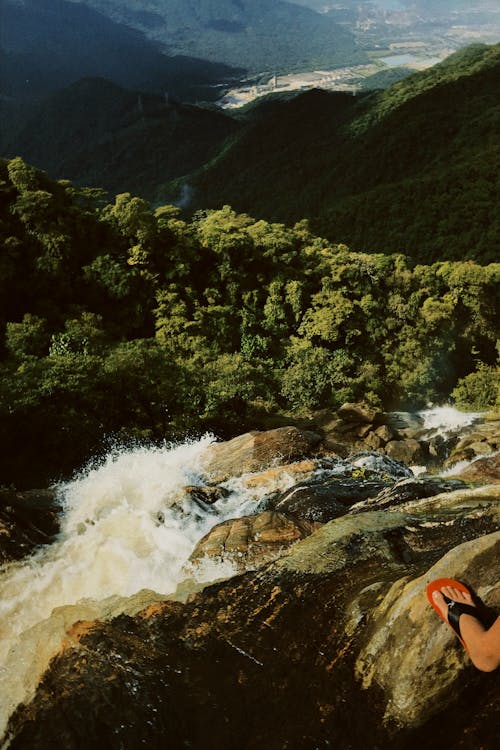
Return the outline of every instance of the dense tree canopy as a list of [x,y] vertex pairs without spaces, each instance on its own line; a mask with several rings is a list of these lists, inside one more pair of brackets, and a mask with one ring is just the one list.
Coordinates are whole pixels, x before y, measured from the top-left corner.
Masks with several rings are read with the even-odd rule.
[[99,192],[73,188],[68,182],[54,183],[19,159],[0,163],[0,239],[0,323],[2,334],[0,372],[0,424],[3,481],[20,480],[28,460],[33,477],[70,469],[111,438],[165,439],[211,428],[223,435],[262,423],[270,413],[303,414],[318,408],[335,408],[347,400],[362,399],[385,407],[416,406],[447,398],[454,387],[458,403],[476,408],[495,404],[498,381],[495,344],[500,264],[480,265],[471,261],[412,266],[405,256],[355,253],[313,235],[304,221],[290,228],[235,213],[230,207],[197,213],[191,221],[184,221],[176,208],[167,205],[153,211],[144,200],[124,193],[105,206]]

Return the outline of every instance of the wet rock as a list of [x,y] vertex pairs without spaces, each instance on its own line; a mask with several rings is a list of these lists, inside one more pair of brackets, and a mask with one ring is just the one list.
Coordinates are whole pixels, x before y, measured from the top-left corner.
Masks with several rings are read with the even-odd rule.
[[29,490],[20,492],[15,490],[0,489],[0,564],[14,560],[20,559],[32,553],[36,546],[50,543],[59,531],[59,520],[62,509],[55,490]]
[[184,487],[184,490],[189,497],[196,502],[202,505],[212,505],[222,498],[226,497],[230,494],[228,490],[224,488],[216,486],[214,487],[209,487],[192,485]]
[[396,482],[393,486],[384,489],[379,493],[376,496],[353,505],[349,512],[354,513],[364,512],[368,510],[387,508],[392,507],[418,499],[426,498],[466,488],[465,483],[459,479],[424,478],[420,479],[416,478],[405,478]]
[[430,457],[434,464],[438,463],[439,464],[445,461],[456,444],[456,438],[445,438],[441,435],[437,435],[437,436],[430,438],[428,442],[428,452]]
[[387,443],[385,447],[385,450],[388,456],[409,465],[422,463],[424,460],[424,454],[421,443],[414,439],[409,438],[402,440],[394,440]]
[[456,640],[427,603],[424,587],[430,578],[445,575],[466,576],[490,606],[499,606],[495,564],[499,551],[500,486],[453,492],[406,503],[404,507],[337,518],[290,547],[280,558],[261,569],[206,588],[183,606],[149,606],[147,616],[125,616],[75,630],[70,645],[53,661],[30,705],[19,707],[10,724],[11,749],[63,747],[73,750],[102,746],[135,750],[146,745],[154,750],[165,748],[165,736],[172,748],[234,747],[234,737],[243,750],[382,747],[397,750],[413,747],[442,748],[443,742],[467,750],[495,746],[498,726],[497,700],[500,674],[478,678]]
[[409,467],[403,462],[390,457],[373,451],[361,451],[351,455],[349,460],[353,467],[363,471],[364,476],[383,478],[391,478],[396,479],[408,477],[413,477],[413,473]]
[[205,469],[212,482],[218,484],[231,477],[238,476],[248,472],[262,471],[273,465],[285,464],[312,455],[321,440],[321,436],[313,432],[299,430],[294,427],[284,427],[262,432],[256,431],[244,434],[229,441],[212,445],[207,449]]
[[453,445],[444,463],[445,466],[451,467],[460,462],[473,460],[476,456],[487,455],[497,452],[500,447],[500,421],[496,420],[481,422],[476,422],[467,429],[463,430],[461,436],[457,436]]
[[452,468],[458,464],[464,462],[468,462],[474,459],[476,456],[473,450],[468,448],[462,449],[464,450],[454,452],[444,461],[443,466],[445,468]]
[[324,523],[346,513],[350,506],[367,498],[374,497],[379,493],[381,489],[387,487],[387,481],[381,480],[367,480],[359,478],[329,478],[320,482],[298,485],[279,497],[273,506],[276,510],[293,516],[297,518]]
[[384,414],[384,423],[386,424],[395,432],[403,435],[405,430],[419,431],[423,428],[424,420],[419,415],[408,412],[389,412]]
[[469,482],[492,483],[500,483],[500,453],[496,453],[495,455],[477,459],[458,474],[458,477]]
[[374,409],[370,408],[365,405],[358,403],[346,403],[339,408],[337,414],[344,422],[365,423],[372,424],[382,414]]
[[253,516],[249,516],[227,521],[217,525],[198,543],[190,557],[190,561],[195,563],[207,558],[215,558],[219,561],[232,563],[238,572],[255,569],[279,556],[289,546],[311,534],[319,525],[305,520],[293,519],[281,512],[265,511]]

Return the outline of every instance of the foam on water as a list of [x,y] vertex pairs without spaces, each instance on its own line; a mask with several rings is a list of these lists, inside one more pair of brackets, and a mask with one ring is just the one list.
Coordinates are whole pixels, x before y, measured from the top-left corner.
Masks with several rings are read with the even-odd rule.
[[488,454],[480,454],[469,460],[465,459],[456,463],[452,464],[449,468],[441,472],[441,476],[445,477],[452,477],[463,473],[473,466],[477,462],[486,458],[493,458],[498,455],[499,451]]
[[455,408],[449,405],[434,407],[419,412],[419,416],[423,419],[423,429],[443,435],[459,430],[472,424],[484,414],[479,412],[475,413],[467,412],[462,412]]
[[6,566],[0,573],[0,737],[9,715],[19,702],[30,698],[50,658],[60,646],[65,627],[78,619],[108,616],[113,607],[105,603],[146,589],[166,595],[174,591],[179,583],[191,575],[201,582],[229,576],[235,571],[226,563],[207,562],[194,572],[185,564],[198,540],[220,521],[253,512],[258,501],[269,492],[286,489],[294,483],[293,475],[258,484],[246,483],[245,477],[227,482],[228,497],[217,501],[216,507],[201,507],[182,489],[187,485],[204,485],[203,464],[205,450],[214,438],[206,437],[198,441],[167,448],[138,448],[110,454],[101,465],[90,468],[75,480],[59,488],[64,510],[60,534],[54,543],[38,551],[28,560]]

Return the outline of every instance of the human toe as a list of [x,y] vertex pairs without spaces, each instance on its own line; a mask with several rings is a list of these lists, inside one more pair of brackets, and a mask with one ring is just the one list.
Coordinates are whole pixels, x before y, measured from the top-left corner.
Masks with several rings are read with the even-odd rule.
[[447,604],[441,591],[435,590],[432,594],[433,601],[437,606],[443,615],[444,615],[447,609]]

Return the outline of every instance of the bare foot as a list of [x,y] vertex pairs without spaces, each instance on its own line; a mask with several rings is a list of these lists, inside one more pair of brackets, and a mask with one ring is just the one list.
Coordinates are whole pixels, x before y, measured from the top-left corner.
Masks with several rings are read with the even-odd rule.
[[444,619],[448,620],[448,605],[443,596],[443,593],[448,599],[471,606],[476,606],[470,594],[453,587],[445,586],[439,591],[434,591],[432,595],[434,602],[438,607]]

